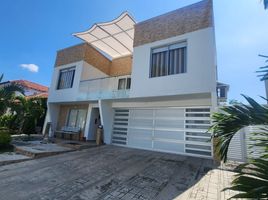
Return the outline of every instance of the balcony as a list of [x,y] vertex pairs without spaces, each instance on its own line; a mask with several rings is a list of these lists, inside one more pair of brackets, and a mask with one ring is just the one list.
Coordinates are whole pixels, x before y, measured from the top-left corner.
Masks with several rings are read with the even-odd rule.
[[[113,99],[128,98],[129,94],[130,82],[128,84],[128,79],[130,78],[129,74],[128,76],[124,76],[108,77],[94,79],[84,80],[80,81],[79,89],[79,93],[78,100],[90,100],[109,99]],[[120,87],[119,84],[119,79],[120,81]]]

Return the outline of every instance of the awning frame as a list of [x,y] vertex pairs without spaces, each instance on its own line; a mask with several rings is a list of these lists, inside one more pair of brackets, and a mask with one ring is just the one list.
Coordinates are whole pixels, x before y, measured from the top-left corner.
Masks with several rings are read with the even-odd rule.
[[[89,43],[97,49],[103,52],[111,57],[112,59],[115,58],[128,55],[128,54],[132,54],[133,50],[129,46],[130,43],[133,49],[134,31],[134,26],[136,23],[132,16],[127,12],[123,12],[120,16],[113,20],[109,22],[101,23],[96,23],[93,25],[87,30],[83,32],[80,32],[72,34],[73,35]],[[130,27],[126,29],[118,24],[118,23],[123,21],[124,20],[131,20],[131,24],[129,25]],[[115,33],[110,33],[113,31],[109,30],[105,29],[105,26],[109,26],[110,25],[114,25],[121,31],[115,31]],[[121,33],[125,34],[125,39],[127,35],[128,41],[124,42],[117,38],[116,39],[116,35],[123,34]],[[115,41],[121,46],[117,47],[103,40],[111,38]],[[106,34],[107,35],[102,37],[95,34],[94,35],[94,30],[98,30],[97,29],[101,30],[102,32]],[[110,51],[110,53],[106,48],[106,51],[104,47],[106,45],[115,52],[116,52],[116,55]],[[128,31],[132,31],[133,29],[133,36],[128,33]],[[88,36],[92,37],[87,40],[83,37]],[[122,53],[122,49],[124,50]]]

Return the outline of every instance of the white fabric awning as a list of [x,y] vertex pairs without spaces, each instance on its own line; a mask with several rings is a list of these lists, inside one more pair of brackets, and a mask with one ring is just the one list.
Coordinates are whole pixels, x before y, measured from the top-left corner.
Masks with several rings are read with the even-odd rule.
[[117,18],[112,21],[104,23],[99,23],[95,24],[88,30],[83,32],[75,33],[73,35],[89,43],[93,46],[102,51],[111,57],[112,59],[115,58],[132,54],[133,50],[134,26],[136,22],[134,20],[126,11]]

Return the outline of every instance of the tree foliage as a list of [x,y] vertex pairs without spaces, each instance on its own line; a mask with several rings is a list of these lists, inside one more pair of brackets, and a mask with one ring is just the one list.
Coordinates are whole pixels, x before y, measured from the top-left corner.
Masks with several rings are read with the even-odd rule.
[[228,150],[231,140],[238,131],[247,126],[260,125],[264,127],[259,131],[252,134],[251,139],[255,142],[254,146],[258,146],[260,149],[260,158],[251,158],[248,163],[240,165],[238,168],[239,173],[236,176],[232,182],[232,186],[227,189],[241,192],[231,198],[247,198],[268,199],[268,127],[268,107],[265,105],[261,105],[251,98],[244,95],[248,103],[248,105],[242,103],[224,107],[219,110],[221,111],[212,115],[213,124],[210,129],[213,138],[216,138],[216,152],[224,162],[226,162]]
[[45,114],[45,105],[43,99],[39,98],[34,98],[28,99],[24,97],[20,96],[18,96],[14,102],[11,107],[11,111],[16,115],[15,123],[18,125],[18,132],[21,133],[30,134],[35,133],[35,128],[38,122]]
[[[17,133],[21,133],[30,134],[35,133],[35,128],[38,123],[44,117],[46,108],[46,99],[38,98],[28,98],[23,96],[24,92],[23,88],[15,83],[10,82],[0,88],[0,126],[6,127],[10,130],[16,130]],[[3,73],[0,77],[0,83],[3,78]],[[23,95],[15,94],[17,92]]]
[[[266,65],[262,67],[259,68],[261,69],[256,72],[259,73],[258,77],[260,77],[260,80],[263,81],[268,79],[268,56],[263,55],[259,55],[259,56],[267,59],[265,63],[266,63]],[[267,1],[268,3],[268,0]]]
[[[15,97],[15,93],[18,92],[22,94],[24,94],[24,90],[20,85],[10,82],[12,83],[9,83],[0,87],[0,116],[6,113],[7,110],[10,105],[11,104],[12,104]],[[0,83],[2,83],[3,77],[4,76],[3,73],[0,77]]]
[[224,189],[225,190],[230,190],[239,191],[241,192],[237,194],[232,197],[233,198],[237,198],[258,199],[268,199],[268,161],[264,159],[254,159],[249,162],[250,163],[241,164],[239,167],[239,172],[236,176],[235,174],[235,178],[232,182],[232,186]]

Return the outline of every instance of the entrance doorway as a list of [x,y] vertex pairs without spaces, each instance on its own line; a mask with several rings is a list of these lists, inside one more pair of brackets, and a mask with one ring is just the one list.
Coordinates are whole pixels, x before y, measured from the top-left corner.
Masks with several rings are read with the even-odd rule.
[[88,140],[96,140],[96,132],[99,125],[101,125],[101,121],[100,116],[99,108],[92,108],[91,114],[90,121],[89,131]]

